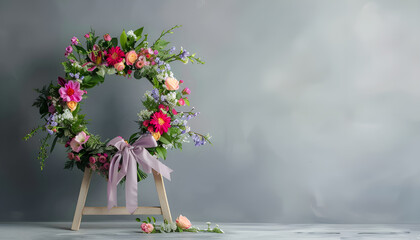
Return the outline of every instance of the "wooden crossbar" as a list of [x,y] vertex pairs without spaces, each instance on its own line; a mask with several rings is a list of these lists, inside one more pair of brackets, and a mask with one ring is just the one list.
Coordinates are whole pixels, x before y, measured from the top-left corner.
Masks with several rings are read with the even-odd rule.
[[167,220],[168,222],[172,222],[172,219],[162,176],[160,174],[153,170],[153,174],[157,192],[159,198],[160,206],[155,207],[147,206],[138,207],[133,214],[130,214],[125,207],[114,207],[109,210],[105,207],[85,207],[86,200],[92,174],[92,169],[85,169],[84,175],[81,186],[72,225],[71,230],[77,231],[79,230],[83,214],[84,215],[163,215],[163,218]]

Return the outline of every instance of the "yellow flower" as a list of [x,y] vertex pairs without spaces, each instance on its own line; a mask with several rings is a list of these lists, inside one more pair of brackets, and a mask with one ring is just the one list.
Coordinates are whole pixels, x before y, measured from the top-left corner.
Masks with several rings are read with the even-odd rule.
[[161,135],[159,132],[152,132],[152,135],[155,139],[157,141],[160,139]]
[[77,105],[78,103],[74,101],[70,101],[66,103],[68,104],[67,105],[70,110],[73,111],[77,108]]

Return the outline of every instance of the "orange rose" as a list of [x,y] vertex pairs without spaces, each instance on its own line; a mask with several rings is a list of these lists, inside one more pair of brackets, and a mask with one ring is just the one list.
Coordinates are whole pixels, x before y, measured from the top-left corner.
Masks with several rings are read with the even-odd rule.
[[67,105],[70,110],[73,111],[77,108],[77,102],[73,101],[69,101],[68,103],[67,101]]
[[161,135],[159,132],[152,132],[152,135],[155,139],[157,141],[160,139]]
[[176,219],[176,224],[179,228],[183,229],[187,229],[191,227],[191,223],[185,216],[181,215]]
[[178,80],[177,80],[174,78],[168,77],[167,79],[166,77],[165,84],[168,90],[178,90],[179,88],[179,84]]
[[134,50],[127,52],[126,56],[125,60],[126,58],[126,64],[129,65],[133,65],[137,59],[138,57],[138,56]]
[[118,62],[120,63],[116,63],[114,66],[114,68],[118,71],[123,71],[125,67],[125,66],[123,62]]

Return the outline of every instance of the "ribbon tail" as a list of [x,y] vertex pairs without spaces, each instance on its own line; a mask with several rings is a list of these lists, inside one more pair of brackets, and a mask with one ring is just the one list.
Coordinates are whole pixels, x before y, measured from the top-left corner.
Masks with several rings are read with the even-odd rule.
[[107,203],[108,210],[116,206],[117,206],[117,185],[119,181],[118,180],[118,169],[121,158],[121,154],[115,154],[110,163],[112,164],[110,164],[107,188],[108,204]]
[[134,213],[138,206],[138,198],[137,171],[137,163],[135,157],[131,151],[128,155],[127,153],[128,166],[125,185],[126,187],[126,207],[130,214]]
[[171,181],[170,173],[174,171],[162,163],[157,159],[150,154],[147,150],[143,148],[140,155],[137,159],[138,162],[147,173],[151,173],[151,169],[153,169],[159,173],[164,177],[170,181]]

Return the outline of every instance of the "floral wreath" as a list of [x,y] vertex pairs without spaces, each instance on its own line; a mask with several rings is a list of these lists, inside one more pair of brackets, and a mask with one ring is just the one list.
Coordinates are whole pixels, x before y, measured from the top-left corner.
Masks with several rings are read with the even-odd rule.
[[[65,50],[66,61],[62,62],[65,72],[65,77],[59,77],[56,84],[51,83],[36,91],[40,94],[32,106],[39,108],[40,117],[47,122],[34,129],[23,138],[27,140],[39,130],[45,130],[48,134],[42,139],[38,157],[42,170],[48,154],[49,140],[53,137],[50,152],[52,152],[57,142],[64,144],[68,152],[68,159],[64,166],[68,170],[75,166],[83,171],[87,167],[108,178],[111,157],[117,152],[116,148],[101,141],[100,136],[89,133],[87,129],[87,121],[84,115],[80,113],[82,100],[86,98],[88,89],[104,82],[105,76],[115,74],[129,78],[133,75],[137,79],[145,78],[153,85],[153,89],[145,93],[142,102],[145,108],[138,113],[139,118],[137,122],[139,126],[138,132],[133,133],[126,142],[132,144],[141,136],[145,134],[151,134],[157,143],[156,147],[145,148],[150,154],[166,160],[167,149],[182,149],[183,142],[188,142],[191,137],[196,146],[204,145],[210,138],[209,134],[203,135],[191,130],[187,121],[197,116],[200,112],[194,112],[194,107],[185,112],[175,108],[186,106],[190,106],[188,96],[191,92],[188,87],[180,88],[184,81],[176,79],[171,71],[170,63],[176,61],[205,64],[201,60],[181,47],[180,52],[174,47],[167,49],[168,42],[162,38],[180,26],[176,26],[163,32],[151,46],[147,40],[148,35],[143,33],[143,27],[134,31],[122,32],[118,43],[118,39],[106,33],[100,41],[93,30],[84,35],[86,42],[86,47],[81,46],[81,41],[76,37],[71,38],[71,44]],[[148,175],[138,168],[138,182]]]

